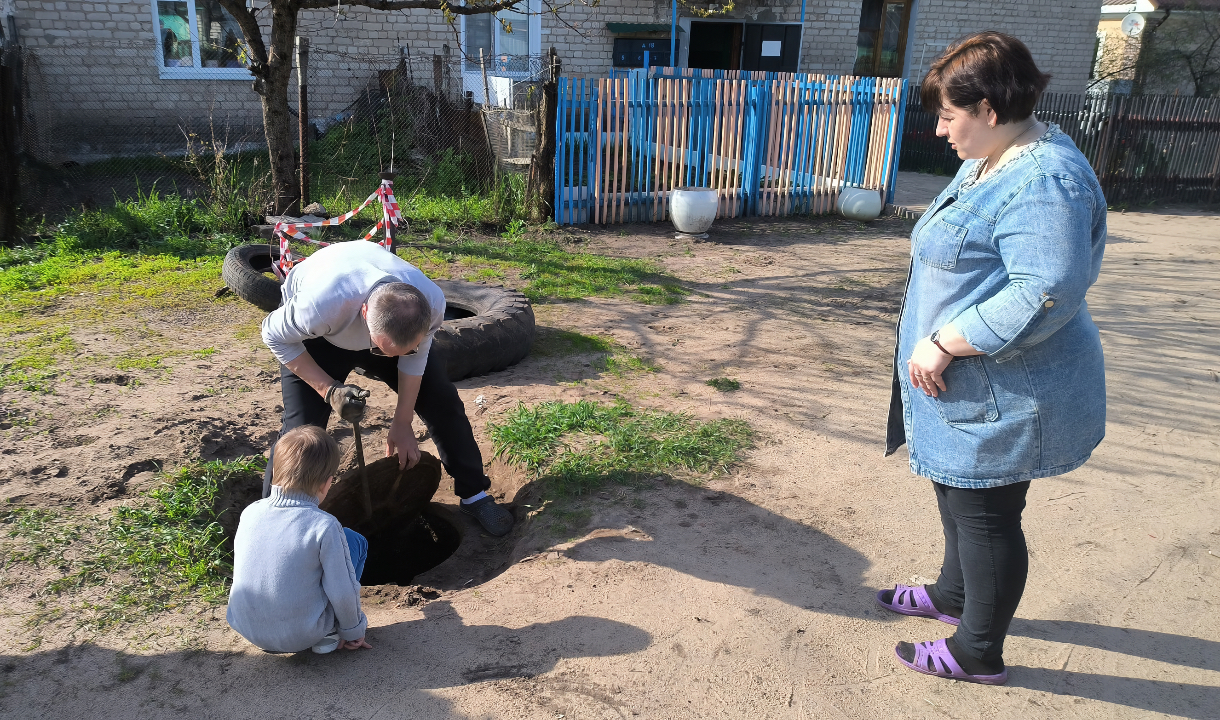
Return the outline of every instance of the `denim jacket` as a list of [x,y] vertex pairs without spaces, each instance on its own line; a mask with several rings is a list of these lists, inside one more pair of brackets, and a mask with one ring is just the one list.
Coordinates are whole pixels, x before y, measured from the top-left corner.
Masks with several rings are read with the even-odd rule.
[[[897,330],[886,455],[907,444],[913,473],[946,485],[968,488],[988,488],[1065,473],[1084,464],[1105,433],[1104,365],[1099,333],[1086,308],[1085,293],[1098,277],[1105,244],[1107,207],[1100,186],[1087,160],[1055,124],[1044,135],[980,181],[974,181],[979,161],[968,161],[916,225],[912,234],[912,259]],[[954,358],[942,375],[948,389],[934,399],[911,385],[906,364],[917,342],[950,323],[982,356]]]

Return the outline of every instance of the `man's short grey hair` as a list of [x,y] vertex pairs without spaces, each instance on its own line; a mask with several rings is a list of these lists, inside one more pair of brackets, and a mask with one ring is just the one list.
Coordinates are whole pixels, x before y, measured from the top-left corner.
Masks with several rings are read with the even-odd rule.
[[369,296],[368,303],[367,323],[371,334],[387,336],[396,346],[404,347],[421,339],[431,327],[432,309],[426,297],[415,287],[406,283],[394,282],[377,286]]

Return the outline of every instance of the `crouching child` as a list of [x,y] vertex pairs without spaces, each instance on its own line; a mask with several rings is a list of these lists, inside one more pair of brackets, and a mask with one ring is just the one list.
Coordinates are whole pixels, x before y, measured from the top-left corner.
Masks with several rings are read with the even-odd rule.
[[253,644],[266,651],[290,653],[309,649],[324,654],[340,647],[351,650],[371,647],[364,639],[368,622],[360,606],[360,579],[367,554],[367,542],[362,535],[341,526],[339,520],[319,508],[334,481],[341,454],[335,441],[319,427],[307,425],[293,429],[278,440],[272,470],[271,495],[250,505],[242,513],[234,542],[234,574],[226,618],[232,628]]

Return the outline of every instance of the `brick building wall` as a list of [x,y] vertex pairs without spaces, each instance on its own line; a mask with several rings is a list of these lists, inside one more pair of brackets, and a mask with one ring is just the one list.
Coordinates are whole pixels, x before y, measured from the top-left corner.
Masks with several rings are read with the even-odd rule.
[[1053,76],[1048,92],[1081,93],[1085,91],[1092,64],[1101,3],[1097,0],[1026,0],[1022,2],[980,2],[976,0],[918,0],[915,22],[908,34],[908,45],[911,49],[907,78],[916,83],[922,78],[933,59],[953,40],[967,34],[984,30],[996,30],[1014,35],[1026,43],[1041,70]]
[[[22,42],[33,54],[27,69],[31,90],[29,111],[49,145],[66,159],[87,159],[113,152],[133,152],[156,143],[181,150],[181,128],[204,133],[211,120],[257,142],[262,111],[248,79],[166,78],[158,67],[152,1],[14,0],[14,7]],[[381,12],[348,5],[338,14],[333,9],[301,12],[299,34],[311,38],[311,116],[326,117],[342,112],[375,80],[377,71],[394,67],[404,46],[426,68],[430,55],[447,53],[455,65],[460,55],[460,34],[435,11]],[[1000,29],[1025,39],[1041,67],[1054,75],[1052,91],[1081,92],[1087,83],[1099,13],[1097,0],[1027,0],[1023,3],[970,0],[918,0],[909,37],[909,78],[917,82],[933,58],[954,38],[981,29]],[[579,2],[565,8],[562,22],[544,16],[538,45],[542,53],[554,45],[568,74],[603,75],[609,71],[614,38],[607,29],[607,22],[668,23],[671,5],[663,0],[607,0],[596,8]],[[799,67],[804,72],[846,74],[852,70],[862,0],[808,0]],[[730,17],[747,22],[798,22],[800,0],[744,0]],[[682,18],[692,14],[679,5]]]
[[[230,142],[261,141],[261,107],[248,76],[228,79],[167,78],[159,66],[151,2],[147,0],[98,2],[15,0],[14,9],[22,44],[27,48],[28,115],[35,125],[34,154],[48,161],[90,160],[109,155],[154,151],[173,152],[185,148],[184,131],[206,134],[212,124],[228,135]],[[456,53],[457,38],[439,13],[423,11],[382,12],[348,6],[340,16],[333,11],[302,11],[298,34],[311,38],[310,107],[312,117],[326,117],[341,112],[360,96],[379,71],[396,67],[402,48],[408,47],[416,67],[429,66],[428,57],[448,46]],[[290,105],[295,106],[295,91],[290,91]]]
[[[607,23],[670,23],[672,3],[661,0],[609,0],[595,8],[582,4],[575,4],[563,12],[571,27],[553,23],[542,31],[542,49],[554,46],[563,60],[565,72],[579,75],[604,76],[611,68],[614,37],[607,28]],[[799,69],[803,72],[837,74],[850,73],[855,57],[857,32],[860,20],[860,0],[807,0]],[[801,6],[799,0],[746,0],[737,3],[735,12],[716,16],[710,20],[735,20],[751,23],[799,23]],[[679,18],[702,20],[679,3]],[[680,34],[683,44],[689,39],[687,34]]]
[[[979,30],[994,29],[1016,35],[1027,43],[1043,71],[1053,74],[1051,91],[1083,92],[1088,79],[1100,11],[1097,0],[1027,0],[1023,3],[971,0],[918,0],[908,38],[910,61],[907,78],[917,82],[938,53],[954,39]],[[601,75],[609,71],[614,37],[605,27],[609,22],[668,23],[672,5],[662,0],[615,0],[594,8],[578,4],[565,12],[573,27],[552,26],[543,30],[543,48],[554,45],[564,61],[565,70],[577,74]],[[861,8],[861,0],[807,0],[799,70],[812,73],[847,74],[853,70]],[[801,3],[795,0],[738,2],[736,11],[718,18],[755,22],[798,23]],[[680,4],[679,17],[699,20]]]

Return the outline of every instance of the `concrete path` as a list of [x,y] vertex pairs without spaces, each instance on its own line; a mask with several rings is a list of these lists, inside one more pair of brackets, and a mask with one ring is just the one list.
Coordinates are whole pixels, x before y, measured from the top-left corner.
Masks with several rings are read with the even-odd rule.
[[899,214],[910,214],[915,217],[921,216],[930,203],[951,181],[953,177],[899,171],[895,191],[894,205],[899,209]]

